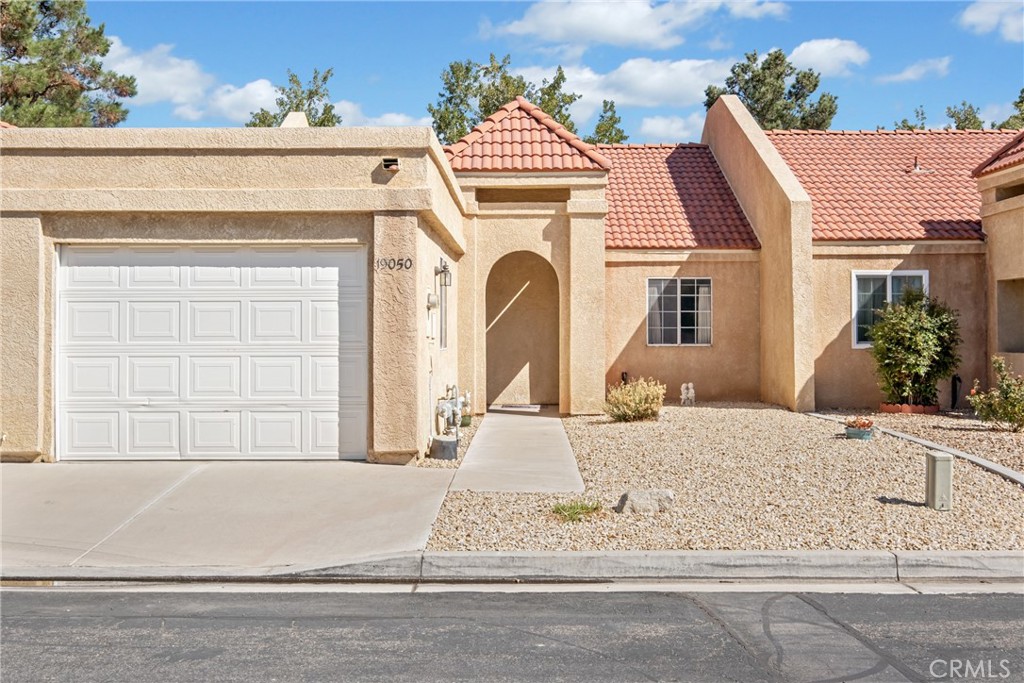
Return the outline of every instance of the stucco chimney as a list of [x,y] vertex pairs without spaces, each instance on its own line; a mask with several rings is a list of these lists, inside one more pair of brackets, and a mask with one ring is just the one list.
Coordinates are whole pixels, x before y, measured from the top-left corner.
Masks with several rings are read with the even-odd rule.
[[305,113],[300,111],[295,111],[287,114],[284,120],[279,127],[285,128],[302,127],[310,127]]

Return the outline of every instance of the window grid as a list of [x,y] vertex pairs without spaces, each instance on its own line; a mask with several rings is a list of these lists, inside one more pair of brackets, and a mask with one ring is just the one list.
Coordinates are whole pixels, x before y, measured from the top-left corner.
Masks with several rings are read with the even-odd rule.
[[710,278],[649,278],[647,290],[648,307],[647,332],[649,346],[706,346],[712,344],[712,287]]

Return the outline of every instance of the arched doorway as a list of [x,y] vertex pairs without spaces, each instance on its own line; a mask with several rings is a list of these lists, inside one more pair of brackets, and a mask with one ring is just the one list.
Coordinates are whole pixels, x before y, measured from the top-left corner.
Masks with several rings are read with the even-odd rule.
[[487,404],[559,404],[559,291],[557,275],[550,263],[540,256],[531,252],[520,251],[507,254],[494,264],[488,276],[486,288],[486,326]]

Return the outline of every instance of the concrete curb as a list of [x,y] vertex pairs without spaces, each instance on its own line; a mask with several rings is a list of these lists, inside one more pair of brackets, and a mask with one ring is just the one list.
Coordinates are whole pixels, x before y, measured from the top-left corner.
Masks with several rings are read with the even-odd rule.
[[653,551],[593,552],[414,552],[359,560],[339,566],[244,568],[212,567],[6,567],[1,572],[4,581],[146,581],[293,582],[312,581],[335,582],[429,582],[442,583],[557,582],[576,583],[624,580],[641,581],[682,580],[717,581],[766,580],[891,582],[932,579],[989,581],[994,580],[1024,581],[1024,552],[1020,551]]
[[[1024,474],[972,454],[924,439],[886,428],[875,427],[880,432],[918,444],[928,449],[940,451],[968,461],[1024,487]],[[844,419],[817,413],[810,412],[806,415],[820,419],[839,423],[843,423]]]

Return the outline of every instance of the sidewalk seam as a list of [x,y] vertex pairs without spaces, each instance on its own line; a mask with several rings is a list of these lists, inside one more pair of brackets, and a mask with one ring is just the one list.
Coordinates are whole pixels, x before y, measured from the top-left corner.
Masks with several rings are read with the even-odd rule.
[[100,540],[72,561],[68,566],[72,567],[86,556],[108,540],[135,520],[159,501],[168,495],[190,478],[196,473],[207,466],[205,465],[197,465],[182,476],[141,508],[139,509]]

